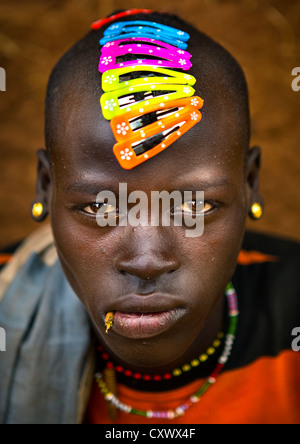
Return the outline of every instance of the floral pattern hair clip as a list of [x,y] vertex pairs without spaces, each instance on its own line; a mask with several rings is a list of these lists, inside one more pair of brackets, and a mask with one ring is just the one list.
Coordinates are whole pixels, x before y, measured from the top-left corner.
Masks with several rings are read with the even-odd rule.
[[104,31],[104,35],[99,44],[103,46],[108,43],[127,38],[135,39],[143,37],[144,38],[154,39],[177,47],[184,50],[188,47],[187,43],[190,38],[189,34],[180,30],[154,22],[140,21],[115,22]]
[[109,70],[102,75],[102,89],[106,92],[124,88],[127,87],[133,87],[138,85],[167,84],[188,85],[193,86],[196,82],[195,77],[185,73],[168,69],[160,68],[156,66],[140,66],[138,65],[133,67],[121,68],[114,70]]
[[110,120],[117,115],[134,110],[138,110],[143,114],[144,109],[152,105],[158,104],[163,108],[166,102],[184,97],[188,97],[193,95],[195,91],[193,87],[184,85],[170,84],[152,84],[148,85],[139,85],[130,87],[126,87],[115,91],[108,92],[102,95],[100,101],[104,118]]
[[[127,169],[131,169],[139,165],[160,153],[176,141],[201,120],[202,116],[196,106],[187,105],[172,112],[164,118],[139,129],[133,132],[129,123],[123,119],[124,115],[120,116],[119,124],[116,119],[112,124],[113,130],[117,140],[120,140],[114,146],[113,151],[122,168]],[[177,105],[175,100],[171,106]],[[168,109],[165,104],[164,110]],[[146,112],[151,112],[151,108]]]

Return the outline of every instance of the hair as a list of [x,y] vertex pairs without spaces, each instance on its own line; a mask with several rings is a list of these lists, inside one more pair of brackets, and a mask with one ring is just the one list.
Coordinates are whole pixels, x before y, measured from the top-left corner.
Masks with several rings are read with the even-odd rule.
[[[203,115],[209,107],[216,115],[226,116],[229,107],[234,114],[235,126],[234,131],[238,133],[239,143],[244,149],[247,156],[249,150],[250,132],[250,124],[248,90],[245,76],[241,67],[232,55],[219,44],[209,37],[175,15],[155,12],[149,14],[139,14],[130,16],[130,20],[139,20],[152,21],[180,29],[190,34],[190,38],[188,51],[192,54],[193,68],[188,72],[197,78],[196,93],[206,100]],[[97,30],[92,30],[74,45],[58,62],[51,73],[47,90],[45,112],[45,133],[46,147],[49,154],[57,147],[63,101],[71,97],[74,102],[74,97],[86,93],[99,98],[103,93],[101,86],[101,75],[98,69],[98,65],[100,54],[99,40],[103,37],[103,32],[111,23]],[[116,21],[129,20],[125,18]],[[113,15],[122,11],[115,11]]]

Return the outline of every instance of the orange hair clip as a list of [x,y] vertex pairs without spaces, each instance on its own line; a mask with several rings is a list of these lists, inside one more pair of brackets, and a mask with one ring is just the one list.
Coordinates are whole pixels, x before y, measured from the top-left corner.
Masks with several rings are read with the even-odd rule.
[[[173,143],[201,120],[202,115],[198,109],[202,107],[204,102],[200,97],[193,97],[192,98],[175,100],[169,103],[163,109],[156,105],[148,109],[146,113],[142,114],[136,111],[132,111],[120,116],[115,117],[111,123],[114,134],[119,142],[114,145],[113,151],[120,165],[125,169],[131,169],[160,153]],[[135,118],[140,120],[142,115],[156,113],[159,111],[156,115],[157,121],[150,124],[135,131],[132,128],[132,122],[136,122]],[[160,118],[162,112],[168,116]]]
[[[152,105],[142,112],[136,109],[120,115],[118,115],[111,120],[111,128],[118,143],[135,138],[139,134],[141,140],[152,136],[161,131],[162,129],[171,127],[185,112],[185,108],[189,106],[198,109],[202,108],[204,101],[199,97],[191,97],[174,100],[166,103],[163,107],[159,104]],[[143,116],[147,116],[149,119],[143,119]],[[146,120],[146,124],[142,123]]]

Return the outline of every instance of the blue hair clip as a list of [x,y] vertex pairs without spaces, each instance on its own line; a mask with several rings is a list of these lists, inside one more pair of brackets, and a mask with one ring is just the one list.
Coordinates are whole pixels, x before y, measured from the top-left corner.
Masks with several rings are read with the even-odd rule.
[[[136,33],[138,32],[134,32],[126,34],[122,34],[121,38],[129,38],[133,39],[141,37],[144,38],[149,38],[153,39],[154,38],[159,41],[173,45],[180,49],[185,50],[188,48],[188,44],[178,39],[175,40],[169,37],[164,36],[162,35],[144,32]],[[102,46],[106,44],[120,39],[120,38],[119,34],[118,36],[114,36],[104,37],[99,41],[100,45]]]
[[178,29],[158,23],[154,22],[144,21],[126,21],[120,22],[115,23],[107,28],[104,32],[104,36],[115,35],[120,35],[128,30],[130,33],[133,29],[135,31],[142,30],[143,27],[145,27],[155,34],[160,33],[167,35],[174,38],[178,38],[183,41],[187,42],[190,38],[189,34]]
[[187,49],[187,42],[190,38],[189,34],[187,33],[171,27],[153,22],[139,21],[132,21],[130,22],[119,22],[112,25],[105,30],[104,36],[100,41],[100,45],[104,45],[110,42],[123,38],[135,38],[142,37],[155,39],[172,45],[182,49]]

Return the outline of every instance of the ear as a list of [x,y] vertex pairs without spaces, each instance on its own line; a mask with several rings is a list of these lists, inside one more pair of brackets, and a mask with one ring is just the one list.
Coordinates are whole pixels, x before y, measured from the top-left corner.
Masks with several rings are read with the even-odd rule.
[[37,172],[36,193],[35,198],[32,204],[32,209],[31,214],[33,218],[36,222],[41,222],[45,220],[49,212],[49,208],[51,188],[52,181],[51,176],[51,167],[49,157],[47,151],[43,149],[37,151],[38,162],[37,167]]
[[249,214],[251,217],[251,208],[254,203],[259,203],[263,210],[264,206],[264,200],[262,196],[259,191],[259,187],[260,183],[259,177],[261,164],[261,147],[255,146],[250,149],[247,160],[246,171],[246,179],[248,192],[248,196]]

